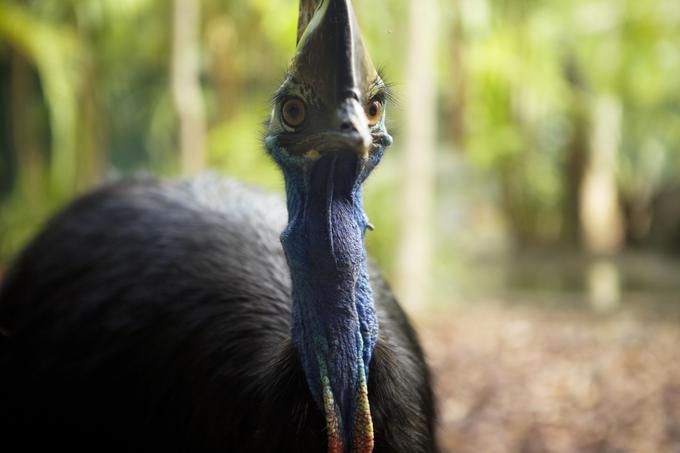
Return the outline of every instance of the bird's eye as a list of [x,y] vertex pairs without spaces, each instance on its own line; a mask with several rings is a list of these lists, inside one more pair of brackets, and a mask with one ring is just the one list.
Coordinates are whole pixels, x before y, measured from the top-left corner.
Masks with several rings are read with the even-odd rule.
[[282,109],[282,114],[285,124],[292,128],[296,128],[300,126],[304,123],[306,116],[306,110],[304,102],[298,98],[291,98],[284,102]]
[[368,119],[369,125],[372,127],[379,123],[382,116],[383,107],[380,101],[374,99],[368,103],[365,108],[365,112]]

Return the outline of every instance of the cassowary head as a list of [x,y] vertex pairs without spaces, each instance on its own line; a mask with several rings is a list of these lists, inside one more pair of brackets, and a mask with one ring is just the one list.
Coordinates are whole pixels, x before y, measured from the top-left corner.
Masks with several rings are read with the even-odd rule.
[[301,0],[296,52],[285,80],[274,97],[274,107],[267,128],[265,143],[268,151],[283,172],[286,184],[289,223],[281,239],[291,273],[293,288],[293,324],[292,335],[310,391],[317,405],[325,413],[329,453],[369,453],[373,447],[373,430],[367,390],[369,365],[378,335],[378,325],[367,269],[364,236],[369,224],[362,207],[361,185],[379,161],[392,140],[385,127],[385,103],[388,97],[387,88],[371,61],[364,47],[350,0]]
[[300,173],[309,163],[329,154],[353,154],[356,158],[361,182],[378,162],[385,147],[393,142],[385,128],[385,103],[388,97],[388,91],[365,49],[350,0],[301,0],[298,26],[297,49],[284,82],[274,96],[274,107],[268,126],[266,141],[267,147],[278,164],[285,167],[284,174],[294,165]]

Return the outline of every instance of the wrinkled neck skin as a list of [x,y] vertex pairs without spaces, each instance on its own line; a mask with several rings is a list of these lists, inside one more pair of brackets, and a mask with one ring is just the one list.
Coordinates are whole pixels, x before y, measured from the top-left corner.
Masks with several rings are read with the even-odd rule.
[[378,334],[378,323],[369,282],[364,238],[368,223],[362,204],[362,183],[380,159],[382,150],[367,161],[352,153],[338,153],[322,156],[314,160],[290,156],[275,149],[272,154],[283,170],[286,183],[289,222],[280,239],[289,264],[293,287],[293,340],[301,358],[308,385],[317,404],[325,412],[329,439],[328,453],[371,452],[373,445],[373,431],[367,394],[368,367]]

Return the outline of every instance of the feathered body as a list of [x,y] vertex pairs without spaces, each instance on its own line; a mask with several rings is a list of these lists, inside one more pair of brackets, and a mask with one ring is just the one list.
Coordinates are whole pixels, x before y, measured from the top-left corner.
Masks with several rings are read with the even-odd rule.
[[[327,440],[324,415],[314,403],[291,338],[291,279],[279,238],[287,222],[285,204],[280,197],[209,175],[175,184],[143,180],[117,183],[84,197],[57,216],[17,261],[0,292],[0,410],[3,445],[22,445],[17,451],[65,446],[71,451],[143,451],[324,452]],[[427,369],[413,330],[379,274],[371,269],[370,275],[381,332],[371,361],[368,387],[375,434],[375,452],[412,453],[433,451],[433,405]]]

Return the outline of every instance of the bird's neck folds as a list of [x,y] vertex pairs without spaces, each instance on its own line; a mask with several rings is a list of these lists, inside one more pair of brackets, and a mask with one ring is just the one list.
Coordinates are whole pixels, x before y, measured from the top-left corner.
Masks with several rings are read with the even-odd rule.
[[367,223],[363,208],[357,156],[324,156],[311,166],[302,180],[294,181],[287,177],[289,223],[281,238],[291,272],[293,287],[293,339],[300,356],[309,387],[316,402],[326,415],[329,452],[338,453],[354,452],[365,453],[372,451],[373,432],[367,393],[368,367],[377,336],[378,327],[368,275],[364,239]]

